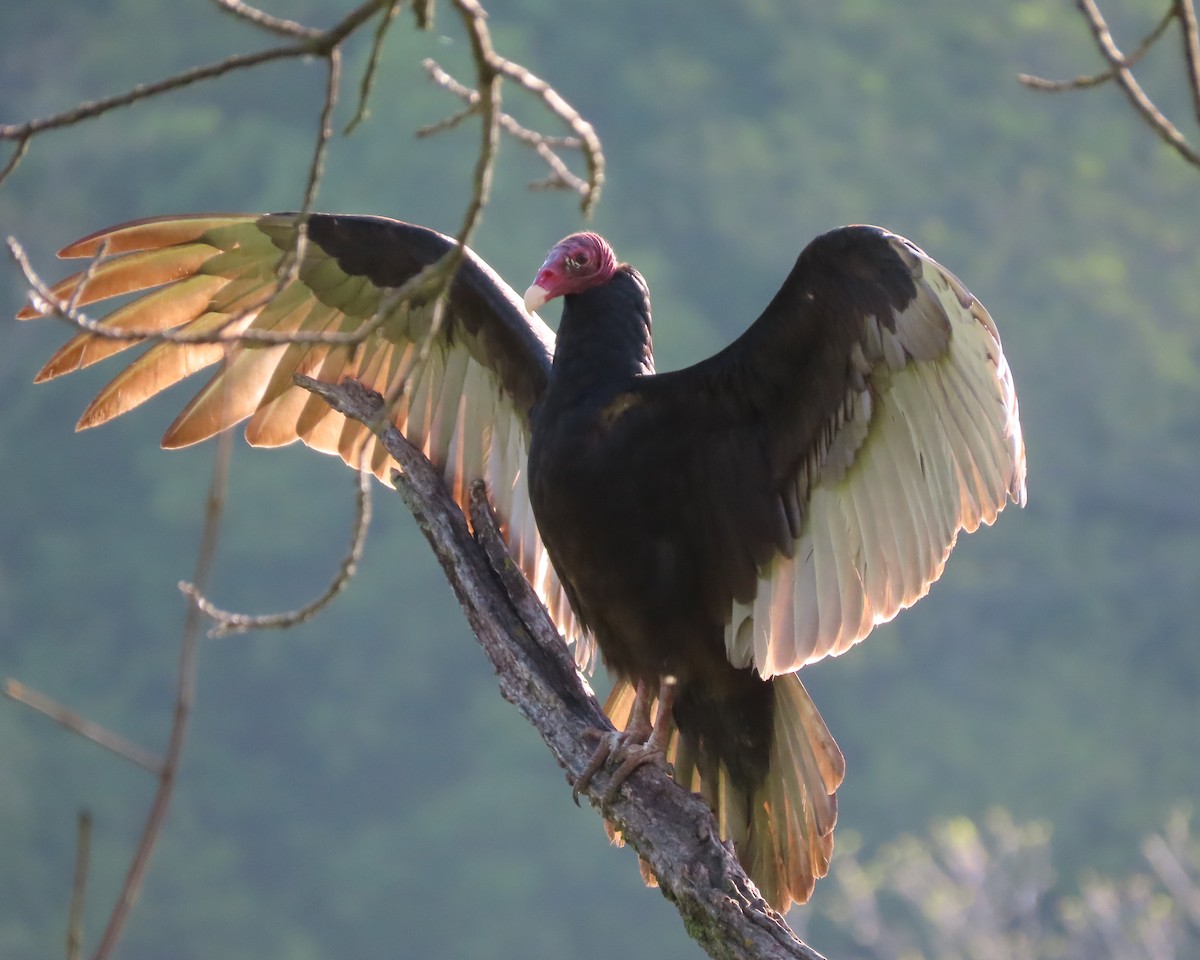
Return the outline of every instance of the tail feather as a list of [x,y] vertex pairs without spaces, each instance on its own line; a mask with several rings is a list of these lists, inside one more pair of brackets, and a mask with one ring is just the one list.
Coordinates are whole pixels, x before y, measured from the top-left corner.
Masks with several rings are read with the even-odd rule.
[[[837,817],[836,791],[844,775],[844,758],[797,675],[783,674],[769,680],[774,698],[773,727],[768,769],[765,778],[751,790],[739,785],[724,764],[698,750],[674,731],[668,753],[676,780],[687,789],[700,792],[714,811],[722,838],[732,842],[742,864],[766,901],[782,913],[794,902],[807,902],[817,880],[828,872]],[[619,729],[627,723],[633,700],[633,687],[620,680],[605,705],[606,712]]]
[[836,791],[844,776],[844,758],[797,675],[785,673],[770,680],[775,699],[773,737],[767,778],[749,799],[753,813],[749,831],[744,838],[733,837],[737,849],[762,894],[777,910],[784,911],[793,902],[805,902],[810,897],[816,880],[827,873],[832,853],[833,833],[837,818]]

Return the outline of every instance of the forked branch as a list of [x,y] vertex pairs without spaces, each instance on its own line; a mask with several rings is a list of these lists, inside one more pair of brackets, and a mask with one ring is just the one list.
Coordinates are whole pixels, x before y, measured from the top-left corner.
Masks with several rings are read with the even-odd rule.
[[1077,7],[1088,26],[1097,49],[1108,65],[1107,70],[1063,81],[1055,81],[1027,74],[1020,75],[1018,80],[1030,88],[1050,92],[1091,88],[1111,82],[1118,86],[1135,111],[1155,134],[1190,164],[1200,167],[1200,151],[1159,108],[1134,76],[1132,69],[1173,24],[1178,28],[1182,46],[1185,80],[1193,105],[1196,123],[1200,125],[1200,34],[1193,0],[1172,0],[1162,18],[1129,55],[1123,53],[1114,39],[1106,19],[1094,0],[1077,0]]

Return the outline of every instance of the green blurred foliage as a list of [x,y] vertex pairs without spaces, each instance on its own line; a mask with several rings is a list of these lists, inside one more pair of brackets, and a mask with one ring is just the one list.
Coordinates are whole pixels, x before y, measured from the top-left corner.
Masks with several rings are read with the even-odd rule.
[[[870,850],[943,817],[976,816],[997,805],[1050,826],[1059,882],[1069,888],[1083,869],[1131,870],[1141,840],[1179,799],[1200,794],[1200,508],[1199,178],[1139,125],[1115,90],[1046,97],[1018,86],[1018,71],[1069,77],[1098,67],[1085,30],[1067,5],[844,2],[824,5],[765,0],[709,5],[494,0],[489,21],[499,50],[553,83],[598,128],[611,166],[595,226],[647,274],[655,299],[660,367],[689,363],[732,339],[767,301],[806,241],[841,222],[879,222],[909,236],[962,277],[998,320],[1020,392],[1030,460],[1030,507],[963,541],[932,595],[844,659],[806,670],[806,680],[849,759],[839,827]],[[290,635],[221,639],[203,648],[198,705],[170,821],[121,954],[125,957],[501,957],[698,956],[671,909],[641,887],[631,852],[608,850],[598,818],[571,806],[561,773],[497,689],[439,572],[399,503],[383,493],[362,573],[332,611]],[[190,576],[210,464],[206,448],[163,455],[153,441],[188,395],[179,391],[101,430],[73,436],[70,425],[106,376],[101,369],[33,390],[30,377],[65,334],[55,324],[0,324],[0,669],[157,750],[165,738],[183,604],[174,584]],[[0,229],[19,238],[48,277],[55,248],[110,222],[177,211],[287,209],[300,202],[325,75],[319,62],[292,62],[221,80],[40,138],[0,194]],[[87,931],[94,937],[117,889],[152,790],[149,778],[10,703],[0,710],[0,956],[50,956],[60,949],[77,808],[97,815]],[[0,121],[41,115],[269,42],[207,5],[127,0],[0,2]],[[367,124],[332,144],[320,208],[392,215],[453,231],[462,219],[478,135],[470,124],[424,141],[412,132],[459,107],[424,80],[419,60],[431,55],[466,79],[467,51],[451,10],[442,8],[433,34],[415,34],[406,11],[390,34]],[[213,597],[224,606],[252,611],[294,607],[319,590],[339,560],[351,514],[351,479],[337,463],[300,450],[238,453]],[[523,189],[544,172],[520,147],[506,141],[477,249],[520,290],[552,242],[581,224],[576,200]],[[1166,51],[1148,61],[1146,81],[1168,111],[1189,108]],[[273,13],[330,23],[344,7],[326,0],[281,0]],[[1127,0],[1113,24],[1127,38],[1154,24],[1158,4]],[[367,37],[349,50],[339,124],[349,121]],[[0,273],[0,310],[16,311],[24,286],[15,268]],[[511,86],[505,106],[532,127],[551,122]]]
[[1078,894],[1064,895],[1057,881],[1047,824],[1016,824],[1004,810],[989,810],[979,823],[963,816],[933,824],[928,838],[907,834],[882,847],[867,861],[846,845],[832,868],[822,908],[802,915],[805,932],[843,960],[965,960],[1020,957],[1030,960],[1084,960],[1131,957],[1177,960],[1195,957],[1200,946],[1200,844],[1191,832],[1190,811],[1173,810],[1164,827],[1145,838],[1141,868],[1118,881],[1092,872],[1083,877]]

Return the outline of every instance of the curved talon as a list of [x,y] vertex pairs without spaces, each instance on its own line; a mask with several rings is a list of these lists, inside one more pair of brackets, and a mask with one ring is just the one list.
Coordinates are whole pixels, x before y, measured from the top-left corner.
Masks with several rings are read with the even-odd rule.
[[651,720],[651,711],[655,698],[643,682],[639,682],[630,719],[624,731],[611,731],[590,727],[584,730],[582,736],[587,739],[598,738],[597,748],[585,768],[572,786],[572,799],[579,806],[579,795],[588,785],[595,774],[611,759],[619,763],[601,802],[602,807],[608,807],[615,798],[620,787],[631,774],[644,764],[653,763],[670,772],[671,768],[666,758],[671,729],[669,718],[676,680],[672,675],[664,678],[658,692],[660,707],[660,722],[655,726]]
[[575,804],[579,806],[579,794],[587,787],[595,773],[602,768],[608,759],[620,746],[624,735],[618,731],[606,731],[592,726],[583,731],[582,736],[586,739],[598,739],[597,747],[585,768],[574,782],[572,786],[572,798]]
[[660,767],[669,773],[672,767],[667,760],[665,748],[657,743],[653,734],[645,743],[625,745],[619,750],[620,765],[615,772],[602,800],[602,805],[608,807],[616,797],[620,787],[631,774],[645,764],[653,764]]

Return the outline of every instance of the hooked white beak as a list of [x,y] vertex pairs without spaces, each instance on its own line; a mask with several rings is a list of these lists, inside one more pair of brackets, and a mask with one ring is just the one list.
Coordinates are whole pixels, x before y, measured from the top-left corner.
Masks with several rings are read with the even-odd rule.
[[523,297],[525,307],[530,313],[534,313],[548,301],[548,294],[546,290],[535,283],[526,290]]

